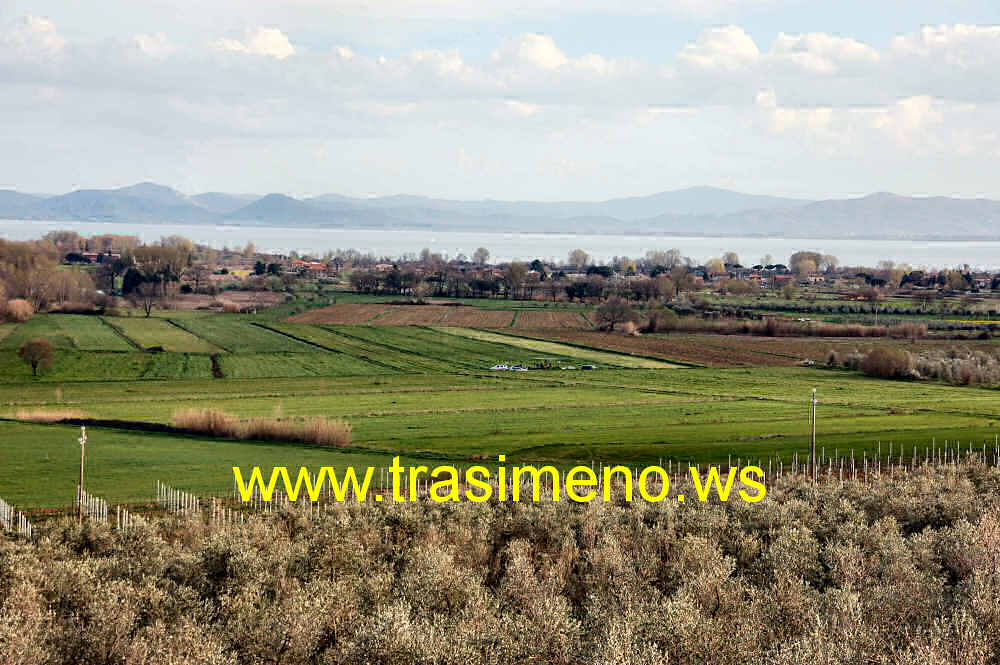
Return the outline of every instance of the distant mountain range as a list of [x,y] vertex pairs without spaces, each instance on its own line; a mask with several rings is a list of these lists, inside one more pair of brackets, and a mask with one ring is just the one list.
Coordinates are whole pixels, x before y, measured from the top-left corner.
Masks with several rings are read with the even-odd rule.
[[370,198],[355,198],[331,194],[302,199],[274,193],[262,196],[250,194],[205,193],[189,196],[162,185],[146,183],[112,190],[80,190],[56,196],[42,196],[0,189],[0,219],[150,223],[262,225],[296,227],[416,229],[515,232],[597,233],[728,236],[732,235],[843,238],[1000,238],[1000,202],[986,199],[919,198],[880,193],[860,198],[818,201],[751,195],[707,186],[599,202],[523,202],[447,200],[405,195]]

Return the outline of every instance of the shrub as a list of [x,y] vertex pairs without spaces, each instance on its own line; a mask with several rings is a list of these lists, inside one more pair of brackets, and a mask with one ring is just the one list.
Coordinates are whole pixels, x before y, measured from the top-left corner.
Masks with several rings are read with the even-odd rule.
[[1000,360],[996,355],[980,351],[953,348],[947,351],[934,350],[922,353],[915,358],[915,369],[923,377],[964,385],[1000,385]]
[[880,347],[873,350],[861,361],[860,368],[866,375],[882,378],[911,378],[915,363],[909,353],[903,350],[889,347]]
[[21,299],[12,299],[7,302],[6,311],[7,318],[16,322],[23,323],[29,320],[35,313],[34,308],[28,301]]
[[94,303],[82,301],[67,301],[51,307],[49,311],[70,314],[96,314],[100,312]]
[[669,332],[677,329],[679,320],[677,314],[672,310],[664,308],[658,308],[649,312],[646,324],[643,331],[648,333]]

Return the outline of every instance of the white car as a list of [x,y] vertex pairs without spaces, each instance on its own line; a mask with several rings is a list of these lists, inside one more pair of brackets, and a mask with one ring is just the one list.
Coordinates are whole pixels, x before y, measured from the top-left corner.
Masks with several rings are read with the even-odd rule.
[[563,370],[574,370],[578,369],[574,366],[564,366],[559,369]]
[[494,370],[501,370],[505,371],[511,369],[505,364],[496,364],[489,369]]
[[527,371],[529,370],[525,367],[521,365],[514,365],[509,368],[509,371]]

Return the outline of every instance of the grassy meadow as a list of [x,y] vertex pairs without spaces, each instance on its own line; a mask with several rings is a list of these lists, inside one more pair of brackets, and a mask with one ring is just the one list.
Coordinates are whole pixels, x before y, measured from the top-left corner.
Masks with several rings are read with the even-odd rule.
[[[214,407],[243,418],[270,417],[295,420],[317,415],[343,419],[353,427],[352,443],[346,449],[320,449],[299,445],[225,440],[128,430],[109,425],[88,427],[88,490],[116,502],[147,502],[157,479],[202,495],[229,493],[232,465],[388,465],[394,455],[463,465],[505,454],[515,462],[549,462],[565,467],[581,462],[617,462],[637,466],[662,460],[716,462],[804,455],[809,445],[808,409],[812,387],[819,389],[819,444],[825,451],[871,455],[879,446],[922,450],[936,441],[993,442],[1000,431],[1000,402],[996,389],[880,380],[853,372],[797,365],[797,357],[822,355],[825,340],[775,340],[772,347],[759,340],[688,334],[629,338],[580,329],[521,330],[423,326],[345,325],[288,322],[290,307],[280,317],[203,313],[145,318],[42,314],[23,325],[0,328],[0,497],[25,508],[68,506],[75,484],[77,426],[17,422],[18,410],[71,410],[93,420],[169,424],[176,410]],[[20,341],[38,336],[50,338],[57,348],[53,366],[37,379],[15,353]],[[560,359],[554,365],[595,364],[596,370],[491,371],[494,363],[532,363],[540,356]]]

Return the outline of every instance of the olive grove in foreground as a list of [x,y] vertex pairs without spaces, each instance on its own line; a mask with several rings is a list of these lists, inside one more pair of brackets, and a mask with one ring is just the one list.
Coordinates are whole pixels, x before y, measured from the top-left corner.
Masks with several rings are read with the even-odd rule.
[[641,663],[998,663],[1000,626],[1000,472],[993,468],[953,465],[880,481],[821,484],[816,490],[799,478],[784,478],[759,504],[565,504],[340,504],[312,519],[297,509],[255,517],[242,524],[214,524],[173,516],[139,520],[128,530],[112,531],[103,525],[57,520],[41,526],[34,542],[0,539],[0,651],[8,664],[81,663]]

